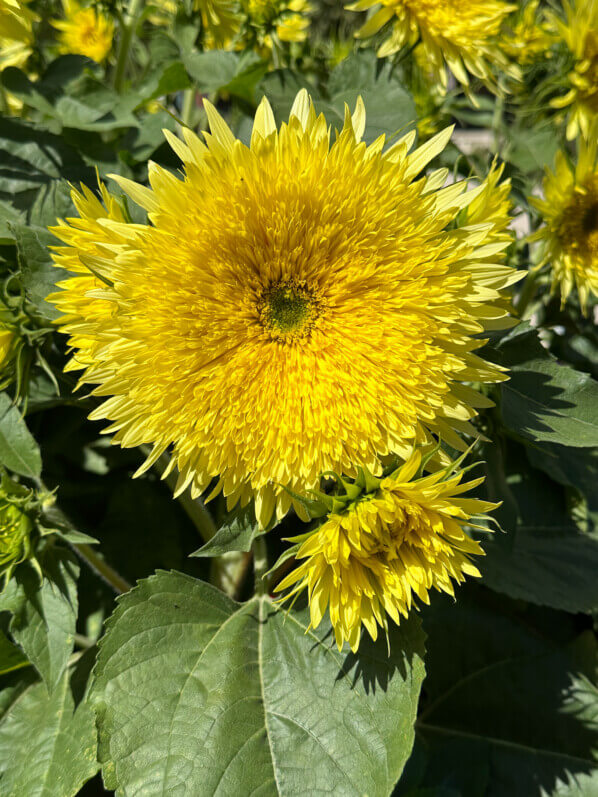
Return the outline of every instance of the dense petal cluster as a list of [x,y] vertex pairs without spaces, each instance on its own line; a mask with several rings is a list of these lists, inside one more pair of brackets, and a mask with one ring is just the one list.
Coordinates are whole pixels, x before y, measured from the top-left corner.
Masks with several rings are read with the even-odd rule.
[[560,289],[562,305],[576,286],[581,307],[584,313],[590,294],[598,295],[598,122],[591,128],[588,140],[580,140],[577,164],[572,167],[568,155],[561,151],[557,155],[555,172],[548,169],[543,185],[544,199],[532,197],[529,202],[541,212],[545,224],[531,237],[545,244],[545,256],[543,262],[551,262],[553,290]]
[[428,592],[433,588],[454,595],[453,582],[461,583],[466,575],[479,576],[479,572],[469,559],[472,554],[484,555],[480,545],[464,532],[463,524],[472,525],[471,518],[496,507],[488,502],[458,496],[481,483],[483,477],[463,484],[464,471],[440,471],[414,479],[421,467],[421,452],[416,448],[401,468],[378,482],[377,489],[359,496],[340,512],[331,514],[319,528],[303,537],[295,558],[305,560],[278,585],[277,592],[291,588],[287,598],[307,588],[312,627],[318,627],[328,608],[339,651],[346,640],[354,651],[359,647],[362,624],[373,639],[377,638],[378,626],[388,629],[388,616],[396,623],[410,611],[416,597],[429,604]]
[[378,50],[378,55],[382,57],[394,54],[406,46],[418,45],[423,51],[427,67],[446,90],[447,84],[447,67],[459,82],[466,86],[469,82],[468,73],[488,82],[492,80],[492,66],[496,65],[509,72],[516,73],[506,59],[497,40],[503,21],[516,7],[502,0],[359,0],[348,7],[353,11],[362,11],[380,6],[361,28],[358,35],[363,38],[372,36],[391,22],[391,33]]
[[55,20],[51,23],[59,32],[59,46],[61,53],[83,55],[99,63],[107,57],[111,49],[114,31],[113,21],[93,7],[83,7],[74,0],[63,0],[65,18],[61,20]]
[[63,315],[59,322],[74,350],[70,368],[83,370],[81,383],[95,384],[94,394],[107,398],[91,417],[113,421],[107,430],[122,447],[154,444],[146,468],[172,446],[171,466],[180,469],[179,487],[200,494],[216,479],[230,506],[256,498],[256,514],[263,525],[287,512],[293,501],[284,487],[300,493],[317,486],[324,470],[354,475],[359,466],[380,473],[379,458],[392,452],[405,454],[415,442],[427,443],[432,433],[463,449],[460,435],[474,432],[470,419],[489,401],[465,383],[504,380],[503,370],[473,354],[483,343],[479,333],[509,321],[501,290],[519,276],[500,262],[508,241],[508,186],[497,187],[497,172],[475,190],[462,183],[445,186],[448,172],[444,168],[422,177],[426,165],[447,145],[450,129],[410,153],[415,134],[409,134],[384,152],[384,136],[368,146],[362,142],[366,114],[360,101],[331,145],[329,128],[303,91],[297,97],[287,123],[277,130],[269,104],[264,100],[258,110],[249,148],[236,139],[213,107],[206,103],[212,133],[201,139],[185,129],[185,143],[167,134],[186,170],[182,179],[151,163],[149,169],[150,189],[116,177],[129,196],[149,213],[147,224],[129,224],[118,202],[103,188],[103,204],[87,189],[73,195],[80,217],[63,222],[52,231],[67,245],[56,249],[55,262],[73,273],[53,299]]
[[598,0],[564,0],[565,19],[553,14],[552,21],[559,36],[564,40],[574,59],[574,67],[569,76],[570,90],[563,96],[552,101],[553,107],[570,109],[567,130],[567,138],[572,141],[580,131],[587,137],[594,121],[598,116]]

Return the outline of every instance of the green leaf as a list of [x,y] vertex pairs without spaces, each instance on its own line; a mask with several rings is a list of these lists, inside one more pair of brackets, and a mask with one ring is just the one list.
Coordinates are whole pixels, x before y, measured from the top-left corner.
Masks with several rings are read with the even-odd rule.
[[71,553],[62,549],[52,549],[45,555],[42,562],[43,580],[40,585],[39,577],[32,567],[20,567],[15,572],[20,594],[20,605],[14,612],[9,631],[15,640],[23,649],[29,660],[36,668],[44,680],[47,690],[51,692],[61,680],[73,648],[78,606],[76,584],[79,573],[79,566]]
[[21,271],[21,280],[28,299],[43,317],[49,320],[54,320],[60,316],[60,312],[51,304],[46,301],[46,297],[51,293],[57,291],[56,282],[68,278],[68,273],[65,269],[54,267],[48,246],[58,245],[57,239],[46,229],[14,224],[13,231],[16,239],[19,263]]
[[213,93],[230,83],[236,75],[239,57],[235,53],[218,50],[204,52],[193,51],[185,54],[183,58],[185,67],[195,83],[198,90],[207,93]]
[[[426,695],[417,723],[418,735],[428,758],[420,787],[452,786],[461,797],[528,797],[541,794],[575,794],[561,789],[568,782],[588,783],[598,777],[597,747],[598,729],[596,710],[596,639],[590,630],[572,638],[563,616],[553,612],[522,612],[521,616],[492,600],[478,588],[460,590],[456,603],[443,597],[424,611],[424,627],[428,635]],[[595,794],[595,788],[578,794]]]
[[511,369],[510,380],[501,386],[501,408],[503,420],[506,426],[521,437],[536,441],[550,442],[573,447],[592,447],[598,445],[598,383],[585,373],[577,372],[568,366],[559,364],[542,346],[535,330],[523,327],[507,335],[499,347],[498,354],[500,363]]
[[255,516],[253,505],[236,509],[231,515],[220,527],[212,538],[199,549],[189,556],[196,557],[213,557],[236,551],[246,552],[250,551],[255,538],[260,535],[260,528]]
[[359,658],[338,653],[328,633],[308,632],[304,615],[281,612],[266,596],[240,605],[208,585],[181,574],[160,572],[121,598],[100,646],[94,690],[100,736],[100,753],[106,785],[121,795],[136,793],[140,784],[150,793],[208,795],[221,794],[302,795],[326,791],[332,782],[342,795],[389,795],[411,749],[417,701],[423,675],[423,641],[416,617],[391,631],[391,656],[383,639],[378,646],[365,641]]
[[29,662],[20,649],[9,641],[5,634],[0,629],[0,675],[1,675],[29,666]]
[[29,431],[21,414],[7,393],[0,393],[0,464],[12,471],[21,475],[31,477],[38,477],[41,473],[42,463],[39,447]]
[[[490,472],[492,476],[485,486],[486,497],[494,500],[506,497],[511,508],[504,512],[502,506],[495,515],[507,534],[497,533],[489,534],[483,545],[486,556],[477,562],[485,584],[495,590],[514,598],[573,612],[591,612],[598,609],[598,537],[582,532],[571,518],[564,490],[539,471],[531,468],[526,461],[524,447],[512,443],[507,449],[507,457],[499,470],[504,477],[496,484],[496,461]],[[495,443],[487,446],[490,454],[499,447]]]
[[65,672],[53,693],[49,695],[44,684],[38,682],[19,694],[0,721],[0,789],[4,797],[74,797],[80,789],[98,770],[96,755],[97,744],[94,713],[88,703],[82,702],[76,708],[68,676]]

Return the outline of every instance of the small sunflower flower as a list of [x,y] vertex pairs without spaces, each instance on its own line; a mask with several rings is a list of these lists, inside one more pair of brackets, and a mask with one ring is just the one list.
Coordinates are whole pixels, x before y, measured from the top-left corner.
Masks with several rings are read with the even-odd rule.
[[211,104],[205,103],[211,129],[204,142],[185,129],[185,142],[166,134],[186,168],[182,180],[154,163],[149,166],[150,189],[120,177],[113,178],[148,214],[147,224],[129,224],[117,200],[102,187],[103,203],[87,189],[72,194],[80,217],[60,223],[52,232],[66,245],[55,250],[55,263],[73,273],[52,299],[64,316],[58,321],[75,351],[69,367],[82,370],[81,383],[96,384],[95,393],[106,398],[91,417],[111,419],[115,442],[127,447],[153,443],[154,448],[142,471],[172,446],[171,467],[180,470],[177,494],[188,487],[197,496],[215,479],[231,507],[254,499],[261,526],[284,516],[293,502],[285,488],[301,493],[318,486],[321,473],[331,470],[353,476],[359,466],[380,473],[379,457],[409,451],[414,441],[425,443],[433,432],[463,451],[461,435],[476,433],[470,421],[488,400],[465,383],[503,381],[505,370],[474,355],[483,329],[509,323],[502,290],[521,276],[499,262],[507,245],[508,208],[483,199],[497,187],[488,182],[469,192],[466,182],[445,186],[448,170],[421,174],[450,139],[450,128],[410,153],[416,134],[410,133],[385,151],[383,136],[369,146],[362,142],[366,112],[360,100],[331,145],[330,128],[303,90],[295,100],[288,123],[277,129],[267,100],[258,109],[249,148],[237,140]]
[[92,7],[83,7],[74,0],[63,0],[65,20],[53,20],[52,24],[59,32],[59,49],[61,53],[83,55],[99,63],[105,60],[111,50],[114,31],[113,21]]
[[245,18],[244,28],[241,38],[257,50],[267,52],[272,51],[274,35],[282,42],[301,42],[307,39],[310,23],[308,14],[313,10],[307,0],[242,0],[242,6]]
[[29,557],[31,553],[31,543],[30,538],[33,527],[33,522],[20,504],[19,500],[15,501],[13,496],[1,493],[0,498],[0,579],[4,578],[5,582],[8,581],[15,567]]
[[598,121],[591,127],[588,141],[582,137],[579,143],[577,164],[572,166],[568,157],[563,151],[557,153],[555,171],[547,170],[543,185],[544,199],[530,198],[531,204],[539,210],[545,223],[530,239],[544,243],[545,255],[542,263],[551,262],[553,291],[560,289],[561,305],[564,305],[573,288],[577,288],[581,309],[585,313],[590,295],[598,295]]
[[[362,624],[373,639],[377,639],[378,627],[388,630],[388,618],[397,623],[408,614],[417,598],[428,605],[430,589],[435,589],[454,596],[453,582],[462,583],[466,575],[479,576],[479,572],[470,560],[470,555],[484,555],[480,545],[464,531],[463,526],[481,527],[472,522],[472,516],[479,516],[498,505],[459,496],[480,484],[484,477],[463,483],[464,471],[445,470],[415,478],[422,465],[421,451],[417,448],[402,466],[385,478],[377,479],[363,472],[355,483],[349,485],[343,506],[332,512],[318,529],[301,537],[295,557],[303,562],[278,584],[277,591],[291,590],[283,601],[307,588],[312,628],[317,628],[328,609],[339,651],[347,641],[354,652],[359,648]],[[336,504],[343,504],[342,500],[335,496]]]
[[578,0],[572,3],[564,0],[565,20],[552,14],[551,19],[558,34],[566,44],[574,59],[574,67],[568,77],[571,88],[564,96],[554,99],[551,104],[555,108],[569,108],[569,115],[566,134],[568,140],[574,140],[580,131],[587,138],[591,127],[598,114],[598,0]]
[[448,84],[447,68],[461,84],[467,87],[469,83],[468,73],[494,86],[492,67],[497,66],[516,77],[519,73],[508,61],[503,53],[497,40],[503,21],[517,7],[501,0],[380,0],[359,0],[348,7],[352,11],[363,11],[380,6],[367,21],[357,34],[361,38],[367,38],[377,33],[391,22],[391,33],[378,50],[378,57],[385,57],[396,53],[406,46],[418,45],[429,70],[445,91]]

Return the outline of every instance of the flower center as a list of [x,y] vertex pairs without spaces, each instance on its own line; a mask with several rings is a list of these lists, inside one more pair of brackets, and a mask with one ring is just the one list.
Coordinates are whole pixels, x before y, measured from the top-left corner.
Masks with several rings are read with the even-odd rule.
[[304,281],[288,280],[271,285],[261,296],[258,305],[261,324],[276,338],[294,339],[306,336],[311,330],[315,321],[320,313],[320,302],[315,292],[311,290],[305,285]]
[[583,191],[577,191],[570,204],[563,215],[559,231],[559,235],[563,248],[571,252],[577,252],[593,260],[598,257],[598,178],[594,178],[585,186]]

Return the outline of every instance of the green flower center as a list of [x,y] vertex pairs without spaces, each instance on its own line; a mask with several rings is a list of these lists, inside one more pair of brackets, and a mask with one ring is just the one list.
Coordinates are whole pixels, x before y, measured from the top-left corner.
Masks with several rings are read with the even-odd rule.
[[311,330],[315,321],[320,313],[320,302],[315,293],[308,288],[303,281],[289,280],[271,285],[262,295],[258,304],[261,323],[274,337],[291,339],[306,336]]

